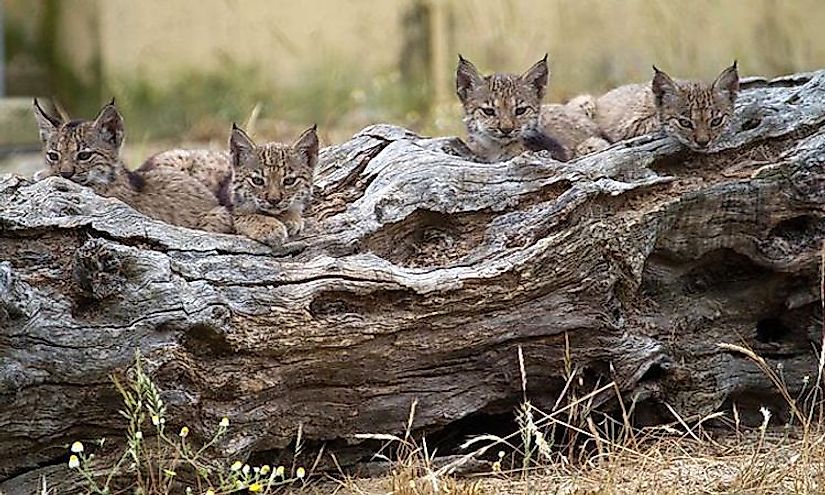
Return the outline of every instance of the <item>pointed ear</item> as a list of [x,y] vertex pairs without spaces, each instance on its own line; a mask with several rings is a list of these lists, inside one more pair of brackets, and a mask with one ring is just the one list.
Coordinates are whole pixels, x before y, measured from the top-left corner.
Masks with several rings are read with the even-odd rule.
[[255,144],[249,136],[233,122],[233,125],[229,141],[230,154],[233,167],[240,167],[247,163],[254,154]]
[[738,74],[737,61],[734,61],[732,65],[722,71],[713,84],[713,89],[729,98],[731,102],[734,102],[739,89],[739,78]]
[[33,109],[39,130],[39,136],[42,143],[45,144],[52,135],[63,122],[61,118],[50,115],[43,109],[37,99],[38,98],[34,98],[33,105]]
[[549,79],[548,56],[546,53],[545,56],[531,67],[521,76],[521,80],[527,85],[535,90],[540,100],[544,98]]
[[476,67],[468,60],[459,54],[459,62],[456,71],[456,93],[461,101],[464,102],[473,90],[483,85],[483,78],[479,73]]
[[302,133],[293,145],[293,149],[297,150],[303,155],[308,166],[314,168],[318,158],[319,146],[319,141],[317,135],[317,125],[314,124],[313,126]]
[[654,75],[651,86],[652,91],[655,97],[655,102],[657,107],[661,107],[663,104],[672,102],[677,96],[679,91],[677,85],[669,75],[663,71],[659,70],[654,64],[653,69],[655,74]]
[[102,140],[118,151],[123,143],[125,135],[124,126],[122,117],[116,108],[114,98],[111,102],[104,106],[99,113],[94,122],[94,126],[98,131]]

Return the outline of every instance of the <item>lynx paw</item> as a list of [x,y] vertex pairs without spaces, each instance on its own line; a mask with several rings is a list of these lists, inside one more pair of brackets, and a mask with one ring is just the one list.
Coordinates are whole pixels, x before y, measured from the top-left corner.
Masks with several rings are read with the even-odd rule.
[[300,234],[304,229],[305,223],[302,217],[295,219],[286,219],[282,220],[286,228],[287,232],[290,237]]
[[279,222],[280,223],[273,224],[266,230],[261,232],[257,240],[272,247],[278,247],[284,244],[288,237],[288,231],[286,226]]

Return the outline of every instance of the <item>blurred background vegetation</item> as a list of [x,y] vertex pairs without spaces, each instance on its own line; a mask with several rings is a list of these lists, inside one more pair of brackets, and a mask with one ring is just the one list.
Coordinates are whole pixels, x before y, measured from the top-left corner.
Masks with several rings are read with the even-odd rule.
[[315,121],[326,144],[340,141],[373,122],[393,122],[431,135],[462,134],[460,110],[454,94],[453,71],[459,51],[485,71],[520,72],[548,52],[552,71],[548,101],[563,101],[581,92],[599,93],[623,83],[648,80],[653,62],[676,77],[711,78],[737,58],[743,75],[776,75],[825,67],[825,2],[818,0],[313,0],[2,0],[5,52],[5,96],[26,98],[25,110],[0,117],[5,127],[24,136],[22,140],[36,145],[36,128],[28,107],[32,95],[51,97],[72,116],[89,118],[114,95],[126,119],[132,166],[152,151],[181,144],[223,147],[232,121],[249,124],[251,115],[258,139],[289,139]]

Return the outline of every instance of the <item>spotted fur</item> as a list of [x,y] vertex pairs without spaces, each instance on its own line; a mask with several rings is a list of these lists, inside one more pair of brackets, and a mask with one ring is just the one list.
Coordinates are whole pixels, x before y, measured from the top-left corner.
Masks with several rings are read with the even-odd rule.
[[280,245],[290,236],[298,234],[304,229],[303,212],[311,201],[314,170],[317,162],[319,144],[315,126],[308,129],[291,145],[272,143],[256,145],[245,132],[233,124],[230,140],[230,158],[233,171],[231,187],[232,195],[232,211],[236,229],[240,233],[270,245]]
[[595,120],[611,142],[622,140],[660,130],[695,151],[707,152],[718,139],[726,133],[733,114],[735,101],[739,88],[739,80],[736,61],[731,66],[722,71],[715,81],[709,84],[704,82],[674,80],[667,74],[654,66],[654,77],[650,85],[635,84],[619,87],[597,99]]
[[[528,144],[537,142],[529,136],[535,136],[542,132],[539,128],[539,116],[549,77],[549,71],[546,56],[521,75],[498,73],[482,76],[471,62],[460,55],[456,73],[456,93],[463,106],[465,114],[464,121],[468,134],[468,145],[481,161],[488,162],[504,161],[520,154],[528,149],[524,142],[525,138],[529,140]],[[560,151],[551,149],[558,159],[567,158],[558,156]],[[555,140],[553,135],[546,138]]]
[[45,159],[48,169],[38,175],[38,180],[50,176],[59,176],[90,188],[100,195],[117,198],[146,215],[172,224],[218,232],[232,232],[231,215],[200,182],[179,171],[167,169],[159,169],[140,172],[130,172],[121,161],[120,153],[125,135],[123,120],[113,101],[102,108],[97,117],[93,121],[73,120],[66,122],[60,117],[48,114],[35,98],[34,112],[38,125]]
[[150,157],[139,167],[138,171],[146,171],[162,167],[167,167],[179,170],[197,179],[213,193],[221,205],[231,206],[231,190],[232,168],[230,164],[229,151],[224,151],[197,149],[174,149],[158,153]]

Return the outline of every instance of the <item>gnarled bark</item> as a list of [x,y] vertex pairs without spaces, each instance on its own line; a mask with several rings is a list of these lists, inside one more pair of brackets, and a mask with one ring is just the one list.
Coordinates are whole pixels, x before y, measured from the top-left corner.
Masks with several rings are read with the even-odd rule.
[[[346,143],[321,151],[317,194],[306,235],[275,251],[245,238],[186,230],[148,219],[126,206],[56,177],[37,183],[14,177],[0,180],[0,476],[0,490],[12,490],[65,460],[65,446],[73,440],[118,435],[123,426],[110,376],[127,368],[139,347],[174,414],[197,435],[225,415],[233,420],[224,454],[235,457],[284,449],[302,422],[304,440],[345,446],[356,432],[398,432],[404,426],[412,401],[419,400],[413,428],[433,432],[477,413],[508,413],[521,396],[516,347],[523,347],[531,397],[535,402],[554,399],[561,389],[566,339],[584,387],[615,380],[626,401],[640,403],[637,421],[670,419],[665,403],[686,417],[715,411],[734,401],[741,405],[778,404],[773,386],[747,359],[716,347],[718,342],[747,343],[774,365],[781,364],[792,393],[816,366],[812,343],[819,343],[818,259],[825,228],[825,71],[745,84],[731,135],[713,153],[697,156],[664,137],[638,138],[565,164],[541,155],[525,155],[504,163],[480,164],[467,160],[457,139],[423,139],[404,129],[383,125],[367,128]],[[615,397],[603,396],[603,407],[615,407]]]

